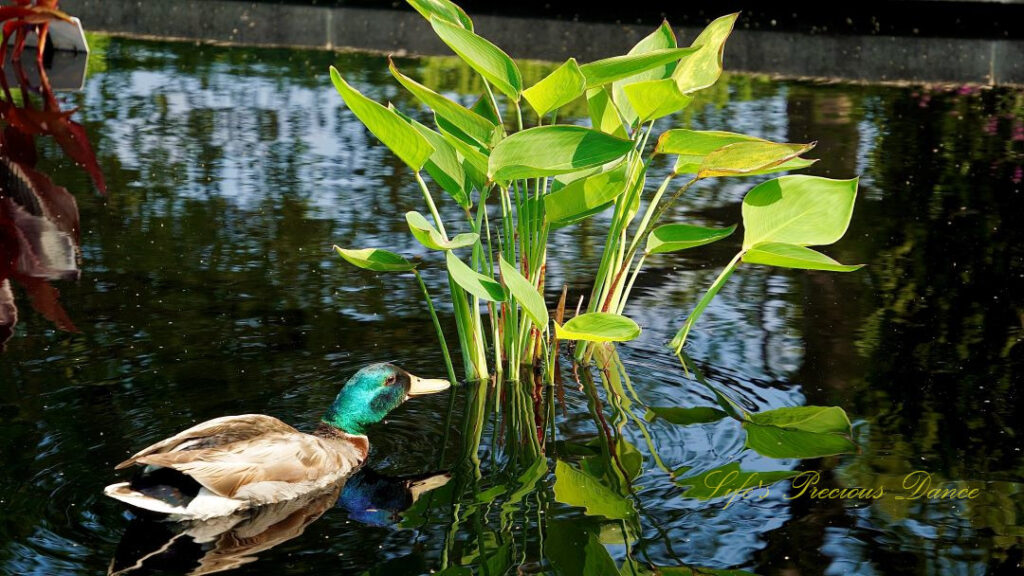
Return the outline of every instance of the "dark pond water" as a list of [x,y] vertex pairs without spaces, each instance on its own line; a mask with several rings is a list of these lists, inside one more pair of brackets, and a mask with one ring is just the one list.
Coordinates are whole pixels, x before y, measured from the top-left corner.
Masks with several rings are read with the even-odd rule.
[[[410,509],[401,495],[363,502],[351,491],[300,534],[260,554],[234,574],[418,574],[464,566],[482,574],[549,572],[607,574],[632,556],[640,566],[697,566],[772,574],[1010,574],[1019,572],[1024,548],[1024,343],[1024,95],[1021,91],[817,85],[732,75],[672,123],[696,128],[736,130],[781,141],[818,141],[816,175],[862,178],[851,230],[829,253],[841,261],[870,264],[855,274],[831,274],[760,268],[741,269],[706,313],[687,350],[705,377],[754,410],[801,405],[840,405],[854,421],[860,453],[812,460],[770,459],[744,449],[744,431],[731,420],[690,426],[643,420],[644,406],[712,406],[713,397],[686,374],[664,346],[741,240],[737,237],[685,255],[651,259],[625,312],[644,327],[643,336],[618,350],[633,388],[622,397],[597,374],[598,405],[568,377],[551,453],[571,462],[608,431],[643,468],[633,486],[638,522],[603,521],[555,498],[553,474],[532,475],[495,417],[486,421],[478,460]],[[76,195],[80,217],[80,280],[51,282],[76,332],[61,330],[31,306],[25,286],[12,285],[20,319],[0,359],[0,570],[7,574],[104,574],[116,552],[141,538],[124,507],[100,494],[118,475],[112,467],[133,451],[194,423],[226,414],[262,411],[309,430],[347,377],[364,364],[388,359],[425,376],[445,373],[412,277],[363,273],[338,261],[330,245],[381,246],[423,257],[426,282],[442,295],[441,262],[410,239],[401,214],[422,204],[412,176],[344,108],[325,73],[334,62],[367,94],[414,111],[377,56],[231,48],[96,38],[84,91],[60,95],[64,106],[78,106],[109,188],[106,197],[96,193],[89,175],[43,138],[37,168]],[[479,394],[465,385],[452,396],[411,400],[369,433],[374,447],[362,484],[450,469],[472,438],[464,426]],[[890,495],[874,500],[811,499],[783,482],[762,497],[739,500],[687,498],[666,471],[688,466],[696,474],[738,461],[745,470],[818,471],[825,487],[886,487]],[[553,238],[549,286],[568,284],[571,303],[589,286],[608,222],[598,218]],[[694,191],[675,215],[706,226],[736,224],[749,181],[721,180]],[[457,86],[467,104],[475,87],[466,70],[446,59],[401,62],[404,69],[435,86]],[[935,485],[977,487],[972,500],[898,499],[905,475],[926,471]],[[155,568],[188,571],[187,549]]]

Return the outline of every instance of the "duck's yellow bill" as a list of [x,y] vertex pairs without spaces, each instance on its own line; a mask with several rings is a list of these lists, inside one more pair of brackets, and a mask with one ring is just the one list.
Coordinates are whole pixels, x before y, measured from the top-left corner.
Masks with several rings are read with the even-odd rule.
[[425,379],[414,376],[410,374],[410,385],[407,394],[410,396],[416,396],[436,393],[446,390],[451,387],[451,383],[447,380],[441,379]]

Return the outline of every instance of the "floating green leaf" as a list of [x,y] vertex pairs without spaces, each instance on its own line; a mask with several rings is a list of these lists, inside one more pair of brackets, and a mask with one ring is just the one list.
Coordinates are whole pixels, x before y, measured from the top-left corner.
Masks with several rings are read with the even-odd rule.
[[523,91],[522,96],[541,117],[583,95],[586,89],[586,80],[574,58],[571,58],[544,78],[531,87]]
[[555,465],[555,473],[554,496],[557,501],[569,505],[584,508],[586,514],[593,516],[602,516],[612,519],[625,519],[634,516],[635,512],[631,503],[624,497],[603,484],[597,479],[577,469],[558,459]]
[[555,329],[556,337],[561,340],[568,340],[598,342],[627,341],[634,339],[641,333],[641,328],[632,320],[622,315],[600,312],[581,314],[573,318],[561,326],[555,322]]
[[749,414],[749,421],[755,424],[818,433],[850,434],[852,425],[846,413],[842,408],[835,406],[828,407],[818,406],[787,407]]
[[433,16],[430,20],[436,34],[462,59],[485,79],[510,98],[518,102],[522,88],[521,73],[513,60],[499,48],[487,40],[469,30]]
[[[654,68],[614,82],[611,87],[612,99],[625,119],[627,124],[632,125],[638,118],[627,98],[624,89],[627,85],[638,82],[666,79],[670,77],[676,65],[674,61],[663,66]],[[676,36],[666,20],[656,30],[641,40],[631,48],[628,54],[640,54],[662,49],[677,48]]]
[[402,256],[386,250],[369,248],[365,249],[344,249],[335,245],[334,249],[341,257],[353,265],[364,269],[381,272],[402,271],[411,271],[416,267]]
[[704,159],[698,172],[698,177],[702,178],[724,176],[740,176],[758,173],[777,167],[805,153],[814,147],[815,143],[805,144],[786,144],[762,141],[760,142],[739,142],[727,145],[708,154]]
[[657,417],[677,425],[687,425],[708,423],[717,421],[728,416],[726,412],[712,407],[703,406],[699,407],[686,408],[672,407],[650,407],[645,418],[650,421]]
[[790,244],[778,243],[762,243],[756,245],[744,253],[742,260],[747,263],[801,269],[847,272],[859,269],[864,265],[844,265],[821,253],[807,247]]
[[489,301],[507,301],[507,295],[501,284],[492,279],[478,273],[461,261],[449,250],[446,254],[447,267],[451,278],[461,287],[478,298]]
[[691,46],[698,49],[695,53],[680,61],[673,73],[673,77],[682,93],[690,93],[713,85],[718,79],[722,72],[724,45],[732,30],[739,13],[737,13],[721,17],[710,23],[694,41]]
[[548,312],[543,297],[535,286],[527,279],[512,265],[507,262],[503,257],[499,256],[499,262],[502,278],[512,296],[523,308],[536,325],[542,330],[546,329],[548,322]]
[[743,425],[747,433],[747,446],[762,455],[775,458],[813,458],[855,452],[857,448],[851,439],[851,424],[845,412],[839,407],[802,406],[782,408],[748,415],[749,421]]
[[545,215],[553,226],[565,226],[579,221],[606,209],[626,189],[626,166],[622,165],[613,170],[575,180],[544,197]]
[[477,233],[463,233],[450,240],[446,239],[424,216],[417,212],[411,211],[406,213],[406,220],[412,234],[419,242],[428,248],[435,250],[452,250],[470,246],[476,243],[479,238]]
[[668,253],[712,243],[727,237],[733,233],[736,227],[735,225],[725,228],[711,228],[685,224],[666,224],[653,230],[647,241],[646,252],[650,254]]
[[747,433],[746,446],[764,456],[774,458],[815,458],[856,452],[857,447],[849,438],[835,434],[824,434],[745,423],[743,426]]
[[448,0],[407,0],[407,2],[425,18],[429,20],[433,17],[458,25],[471,31],[473,30],[473,24],[471,20],[461,7]]
[[349,108],[369,130],[401,159],[415,171],[421,170],[434,151],[426,139],[395,112],[367,98],[349,85],[342,77],[336,68],[332,66],[330,70],[332,82]]
[[532,128],[511,135],[500,142],[492,151],[489,160],[488,173],[495,181],[505,181],[562,174],[608,163],[623,156],[633,148],[634,143],[591,129],[570,125],[552,125]]
[[[767,487],[779,481],[794,477],[799,473],[795,471],[745,471],[741,469],[739,463],[734,462],[716,468],[695,476],[683,478],[676,480],[677,485],[690,487],[681,496],[705,500],[721,497],[729,497],[735,495],[738,499],[747,491],[762,491]],[[682,470],[676,473],[686,473]]]
[[760,243],[779,243],[794,244],[799,246],[832,244],[841,238],[848,227],[852,214],[858,179],[836,180],[813,176],[793,175],[778,178],[760,184],[747,193],[743,201],[742,210],[745,232],[743,248],[749,249]]
[[635,75],[645,71],[665,66],[697,52],[696,48],[669,48],[608,58],[581,65],[580,70],[586,78],[587,89],[596,87]]
[[437,116],[447,121],[478,143],[486,147],[489,143],[496,125],[480,115],[437,93],[403,74],[398,70],[393,61],[389,61],[389,68],[393,76],[418,99],[434,111]]
[[693,98],[680,92],[673,79],[665,79],[640,81],[625,86],[623,90],[632,109],[640,122],[645,122],[666,116],[679,111],[688,106]]
[[624,139],[629,139],[622,117],[608,92],[605,88],[587,90],[587,99],[589,115],[594,129]]

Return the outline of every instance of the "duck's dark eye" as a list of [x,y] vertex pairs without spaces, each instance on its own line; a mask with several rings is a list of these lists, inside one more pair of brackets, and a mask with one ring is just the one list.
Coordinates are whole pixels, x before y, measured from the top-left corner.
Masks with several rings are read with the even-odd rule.
[[392,374],[392,375],[387,376],[385,380],[385,386],[391,386],[395,384],[396,380],[396,376]]

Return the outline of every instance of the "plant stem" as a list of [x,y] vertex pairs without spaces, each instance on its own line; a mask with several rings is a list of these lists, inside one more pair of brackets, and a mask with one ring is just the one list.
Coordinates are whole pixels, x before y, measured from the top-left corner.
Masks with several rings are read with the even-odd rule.
[[602,306],[602,311],[608,311],[612,303],[612,298],[614,295],[618,284],[631,264],[636,252],[638,248],[649,236],[657,223],[669,207],[688,189],[699,179],[695,177],[679,189],[664,205],[657,207],[652,216],[644,228],[638,230],[637,235],[614,279],[608,294]]
[[671,174],[665,178],[648,205],[647,210],[637,229],[637,233],[630,245],[630,250],[635,249],[639,242],[639,234],[647,227],[650,222],[654,212],[657,206],[669,185],[676,175]]
[[673,339],[670,345],[676,354],[680,354],[687,337],[693,326],[711,301],[717,294],[721,288],[735,270],[745,252],[741,249],[733,258],[726,267],[725,267],[688,317],[683,326]]
[[636,280],[639,274],[641,268],[644,263],[648,253],[644,252],[641,256],[636,265],[629,281],[618,303],[617,309],[614,311],[618,314],[622,314]]
[[418,270],[414,268],[413,271],[421,289],[424,298],[427,304],[441,347],[450,381],[454,385],[458,381],[455,374],[447,343],[434,306],[426,286]]
[[448,237],[445,228],[433,199],[426,184],[422,178],[421,174],[417,171],[415,175],[416,180],[420,187],[425,200],[437,226],[438,230],[446,240]]

